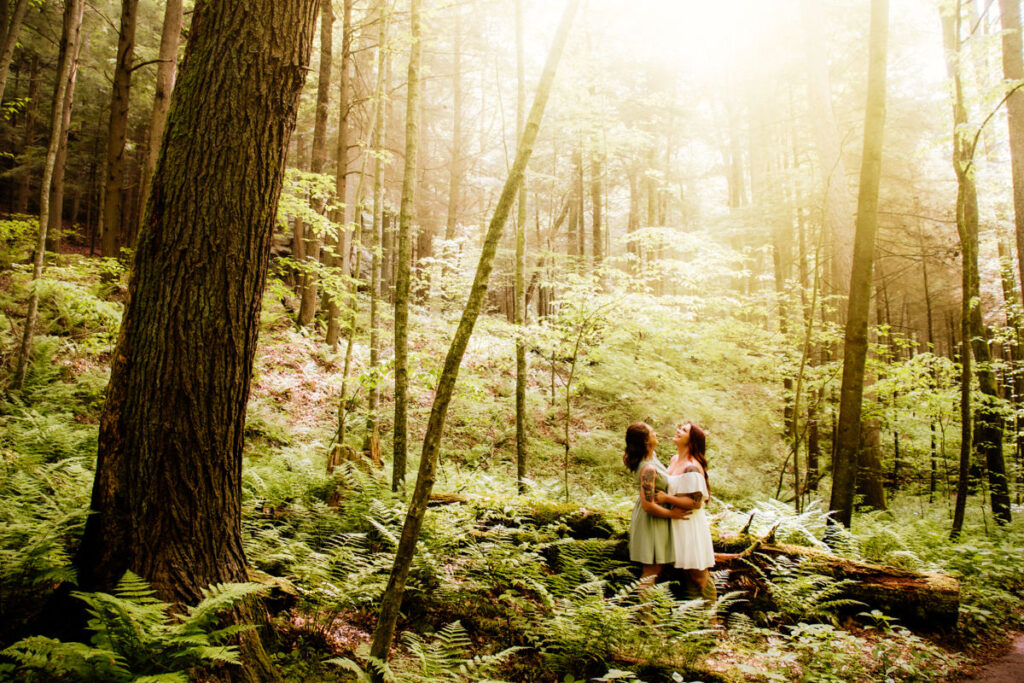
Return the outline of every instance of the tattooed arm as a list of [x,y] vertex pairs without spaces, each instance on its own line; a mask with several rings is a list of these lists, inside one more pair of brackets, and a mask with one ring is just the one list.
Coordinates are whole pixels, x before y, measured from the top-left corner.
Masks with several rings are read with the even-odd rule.
[[677,508],[667,509],[655,502],[656,497],[664,494],[656,490],[656,472],[653,466],[647,466],[641,472],[640,503],[643,510],[654,517],[676,519],[685,519],[689,513],[688,509]]
[[[667,504],[684,508],[688,510],[692,510],[699,509],[702,505],[705,495],[699,490],[684,494],[670,495],[666,493],[658,492],[655,497],[655,502],[662,504]],[[703,472],[698,466],[690,464],[683,470],[683,474],[690,473],[697,473],[703,476]]]

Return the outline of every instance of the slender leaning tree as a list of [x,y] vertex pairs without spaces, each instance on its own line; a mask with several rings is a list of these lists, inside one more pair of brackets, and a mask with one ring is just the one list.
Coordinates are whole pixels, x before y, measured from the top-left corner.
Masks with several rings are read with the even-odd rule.
[[872,0],[870,24],[868,90],[852,269],[849,293],[849,304],[844,343],[844,356],[836,452],[833,467],[833,483],[830,505],[836,520],[848,528],[851,522],[860,444],[861,411],[863,395],[874,251],[878,220],[878,199],[881,174],[882,140],[884,127],[886,87],[886,56],[888,32],[888,0]]
[[196,5],[184,62],[174,91],[164,139],[130,279],[129,295],[100,422],[98,457],[89,519],[75,561],[81,590],[110,590],[127,569],[149,580],[161,599],[194,604],[208,584],[248,580],[240,529],[243,428],[277,203],[283,178],[286,151],[295,123],[298,99],[308,67],[319,0],[207,0]]
[[382,601],[370,654],[381,661],[387,658],[393,638],[402,598],[436,474],[437,461],[446,417],[462,360],[485,297],[491,270],[499,242],[531,155],[561,55],[580,0],[568,0],[537,88],[537,92],[518,145],[515,159],[486,232],[480,258],[468,299],[445,360],[436,391],[424,438],[417,478],[397,550],[394,564]]

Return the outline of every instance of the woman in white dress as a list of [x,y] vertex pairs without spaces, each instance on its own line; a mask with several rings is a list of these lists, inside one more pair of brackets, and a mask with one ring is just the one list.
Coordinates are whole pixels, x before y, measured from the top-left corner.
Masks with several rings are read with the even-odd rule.
[[668,504],[693,511],[686,519],[675,519],[671,520],[674,549],[674,566],[686,570],[690,578],[696,583],[705,599],[713,600],[716,593],[709,569],[714,566],[714,552],[709,522],[704,507],[710,496],[706,455],[706,437],[704,431],[692,422],[678,427],[673,439],[677,452],[669,464],[667,493],[657,492],[655,502]]

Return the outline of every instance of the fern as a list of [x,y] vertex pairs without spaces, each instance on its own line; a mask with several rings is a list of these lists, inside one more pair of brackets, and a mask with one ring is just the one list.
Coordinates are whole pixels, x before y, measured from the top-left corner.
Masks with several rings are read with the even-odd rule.
[[235,646],[218,644],[253,627],[242,623],[216,629],[219,616],[233,609],[243,600],[266,589],[258,584],[218,584],[203,590],[204,599],[184,615],[172,614],[170,604],[159,601],[146,581],[128,571],[118,584],[113,594],[72,592],[73,596],[85,602],[90,617],[87,628],[93,632],[91,647],[80,643],[69,643],[38,637],[31,637],[20,641],[0,653],[15,660],[20,668],[80,681],[187,681],[189,669],[218,664],[239,664],[238,650]]
[[428,640],[412,632],[405,632],[402,639],[409,651],[408,655],[395,662],[393,667],[396,672],[401,674],[401,680],[426,683],[436,681],[478,681],[485,678],[506,659],[522,648],[512,647],[490,655],[471,655],[472,643],[467,632],[460,622],[456,621],[443,627]]
[[751,561],[747,561],[764,583],[776,609],[766,615],[767,620],[791,624],[800,621],[822,621],[838,625],[837,611],[846,607],[863,606],[862,602],[841,597],[845,589],[856,582],[848,579],[838,580],[814,572],[810,564],[806,562],[797,563],[783,556],[774,559],[759,553],[769,569],[767,573]]

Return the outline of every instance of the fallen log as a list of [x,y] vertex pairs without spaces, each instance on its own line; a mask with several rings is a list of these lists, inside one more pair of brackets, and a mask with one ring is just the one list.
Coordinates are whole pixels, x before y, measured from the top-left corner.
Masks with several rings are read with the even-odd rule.
[[[845,558],[816,548],[776,543],[773,529],[763,537],[751,536],[749,522],[740,533],[721,533],[713,528],[716,565],[713,570],[723,583],[721,590],[742,592],[756,605],[765,603],[768,591],[762,573],[771,579],[772,567],[769,558],[785,557],[793,562],[802,563],[811,571],[840,581],[849,580],[838,597],[857,601],[864,604],[848,611],[853,614],[878,609],[910,628],[921,631],[949,630],[956,627],[959,605],[959,583],[955,578],[943,574],[912,571]],[[490,525],[518,526],[521,521],[538,525],[559,524],[565,527],[565,536],[579,540],[606,539],[614,545],[612,557],[628,563],[628,518],[621,514],[566,504],[538,503],[516,509],[514,514],[501,513],[498,501],[437,494],[430,501],[435,505],[471,503],[480,507]],[[686,573],[669,567],[660,580],[679,583],[681,595],[686,595]]]

